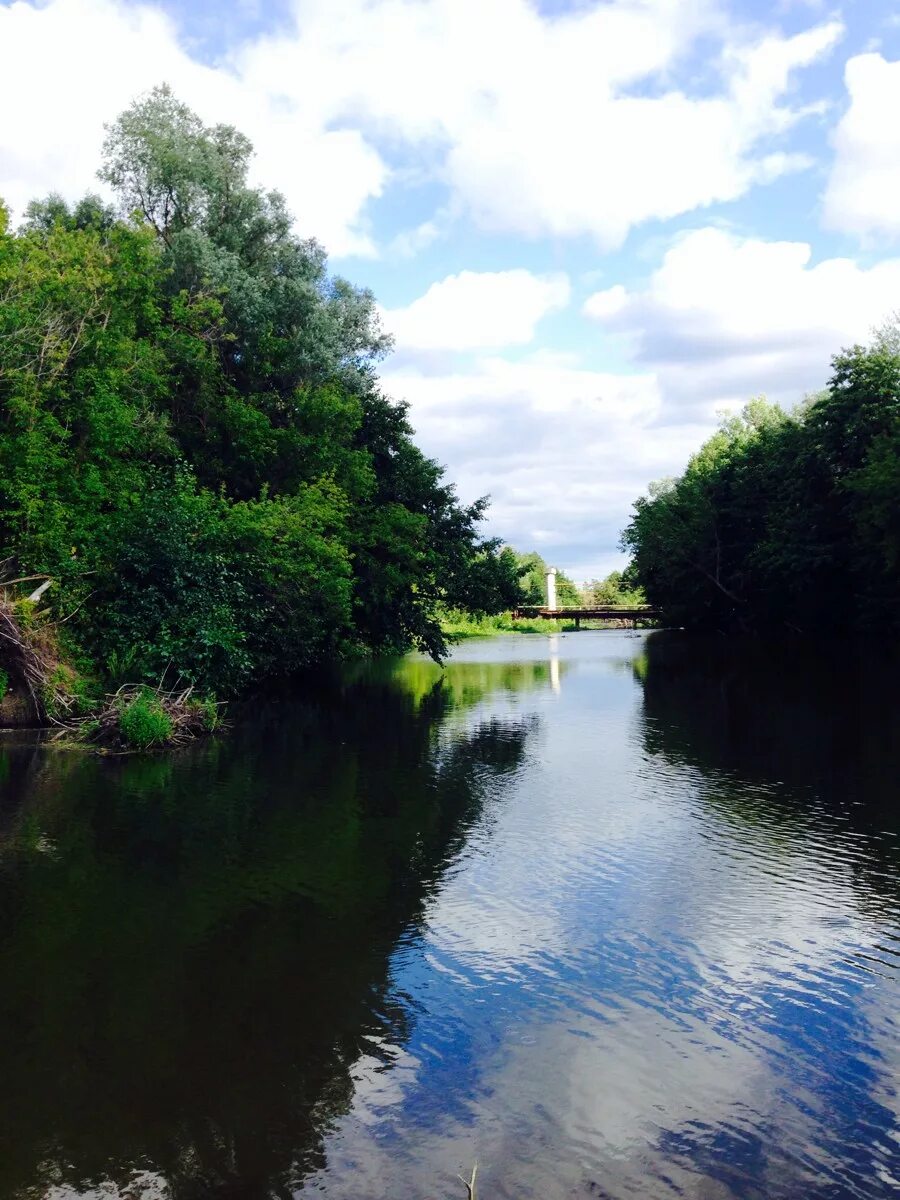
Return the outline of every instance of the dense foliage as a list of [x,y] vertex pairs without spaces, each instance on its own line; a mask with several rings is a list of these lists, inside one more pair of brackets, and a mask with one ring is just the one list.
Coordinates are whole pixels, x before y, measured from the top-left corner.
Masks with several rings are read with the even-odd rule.
[[584,603],[588,606],[618,605],[623,606],[638,606],[646,603],[646,597],[634,578],[634,568],[630,563],[624,572],[614,570],[602,579],[593,580],[586,584],[584,590]]
[[[549,565],[537,551],[521,553],[513,552],[516,564],[520,572],[520,604],[527,606],[543,606],[547,604],[546,579]],[[556,582],[557,603],[564,607],[578,606],[582,601],[578,588],[565,572],[557,569]]]
[[445,649],[437,613],[446,604],[489,613],[517,603],[516,561],[478,533],[485,502],[462,506],[438,466],[415,447],[405,408],[381,393],[374,366],[389,348],[371,294],[329,275],[322,247],[296,236],[282,197],[247,185],[251,144],[230,126],[206,127],[164,87],[133,105],[109,127],[102,176],[119,194],[116,211],[91,196],[72,208],[56,197],[30,205],[23,228],[13,232],[0,205],[0,579],[50,575],[55,614],[73,614],[65,632],[101,671],[134,679],[156,679],[165,670],[224,692],[354,648],[396,650],[415,644],[438,656]]
[[622,542],[633,554],[633,573],[651,603],[661,605],[672,620],[686,626],[748,629],[786,627],[803,631],[900,626],[900,350],[890,329],[869,348],[855,347],[835,357],[829,387],[790,414],[762,400],[751,401],[741,416],[729,419],[690,461],[682,477],[651,486],[650,495],[638,501]]

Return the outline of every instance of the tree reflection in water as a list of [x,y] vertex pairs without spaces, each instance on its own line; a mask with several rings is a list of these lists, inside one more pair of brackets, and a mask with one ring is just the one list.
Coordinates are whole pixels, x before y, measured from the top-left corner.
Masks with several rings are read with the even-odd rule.
[[771,643],[762,640],[696,636],[658,632],[646,638],[644,655],[634,661],[643,685],[646,748],[703,769],[774,782],[813,793],[833,804],[846,806],[864,792],[868,816],[874,807],[892,816],[896,810],[896,748],[900,741],[900,707],[896,702],[896,683],[900,662],[894,648],[864,641],[807,642],[802,639]]
[[667,764],[698,769],[706,782],[698,793],[706,807],[759,839],[780,840],[818,855],[824,838],[858,880],[860,905],[880,912],[900,899],[900,810],[897,805],[897,760],[900,749],[900,706],[896,701],[896,682],[900,668],[896,647],[870,639],[769,641],[660,632],[646,638],[645,653],[633,663],[643,689],[642,737],[647,752]]
[[321,681],[317,703],[286,698],[260,706],[225,739],[175,755],[102,760],[19,745],[0,752],[4,828],[0,865],[0,1197],[71,1195],[107,1182],[135,1196],[156,1185],[175,1198],[287,1196],[322,1159],[322,1136],[352,1098],[351,1070],[359,1055],[402,1043],[411,1014],[390,996],[390,960],[399,939],[413,932],[428,899],[479,819],[486,797],[521,760],[533,718],[462,719],[490,690],[531,688],[545,683],[548,664],[475,665],[442,677],[435,667],[413,661],[403,666],[366,668],[340,683]]

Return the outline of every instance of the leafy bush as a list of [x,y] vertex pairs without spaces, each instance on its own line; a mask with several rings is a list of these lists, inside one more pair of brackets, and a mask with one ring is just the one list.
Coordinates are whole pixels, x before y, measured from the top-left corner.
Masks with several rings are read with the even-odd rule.
[[147,688],[141,690],[132,698],[121,706],[119,717],[119,728],[124,743],[134,749],[145,750],[166,744],[173,734],[173,722],[151,689]]
[[157,681],[165,674],[172,683],[178,677],[227,691],[237,690],[249,679],[253,665],[245,648],[246,633],[243,627],[246,594],[237,570],[225,555],[224,526],[229,506],[224,498],[199,487],[188,468],[180,466],[171,471],[160,469],[148,472],[146,487],[110,522],[106,535],[110,569],[90,599],[86,634],[96,659],[131,677],[123,682]]

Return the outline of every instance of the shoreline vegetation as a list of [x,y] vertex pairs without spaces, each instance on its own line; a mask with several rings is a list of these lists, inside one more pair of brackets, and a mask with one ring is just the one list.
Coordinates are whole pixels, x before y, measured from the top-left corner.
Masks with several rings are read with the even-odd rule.
[[621,545],[631,556],[630,574],[671,623],[689,629],[747,633],[837,634],[872,631],[900,633],[900,320],[896,318],[876,333],[870,347],[855,346],[834,356],[828,387],[788,413],[763,399],[752,400],[740,415],[729,417],[690,460],[682,476],[657,482],[636,504]]
[[380,387],[376,365],[391,349],[373,294],[329,273],[325,252],[313,239],[297,237],[282,196],[247,183],[252,145],[230,125],[207,126],[165,86],[142,97],[108,126],[99,176],[117,197],[113,207],[92,195],[73,205],[54,195],[32,202],[16,229],[0,201],[0,589],[8,636],[0,636],[0,724],[36,722],[96,736],[98,726],[133,743],[168,744],[192,724],[191,705],[214,705],[319,663],[420,649],[439,660],[448,650],[439,615],[449,608],[496,615],[522,602],[517,555],[481,532],[487,501],[462,504],[439,466],[416,447],[405,403],[393,401]]
[[442,624],[449,641],[456,642],[471,638],[488,637],[507,633],[526,634],[543,634],[562,633],[591,630],[607,630],[625,627],[632,628],[633,620],[629,618],[618,621],[614,619],[597,619],[581,618],[578,627],[574,620],[535,618],[513,618],[510,612],[489,616],[477,616],[460,612],[447,614]]

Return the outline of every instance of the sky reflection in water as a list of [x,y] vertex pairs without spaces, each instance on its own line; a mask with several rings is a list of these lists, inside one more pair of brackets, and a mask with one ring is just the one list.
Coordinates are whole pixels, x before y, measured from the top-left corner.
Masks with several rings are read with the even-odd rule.
[[[478,1160],[482,1197],[892,1197],[900,1187],[898,993],[900,930],[897,818],[898,715],[885,654],[836,645],[810,653],[656,634],[584,633],[557,637],[510,637],[460,646],[443,673],[423,660],[360,670],[313,704],[259,715],[227,742],[168,762],[76,763],[24,748],[6,751],[5,937],[0,959],[6,989],[0,1049],[8,1096],[1,1111],[13,1165],[0,1170],[0,1196],[88,1194],[104,1183],[175,1197],[288,1195],[301,1189],[333,1198],[462,1195],[456,1175]],[[32,1093],[22,1112],[10,1099],[23,1086]]]

